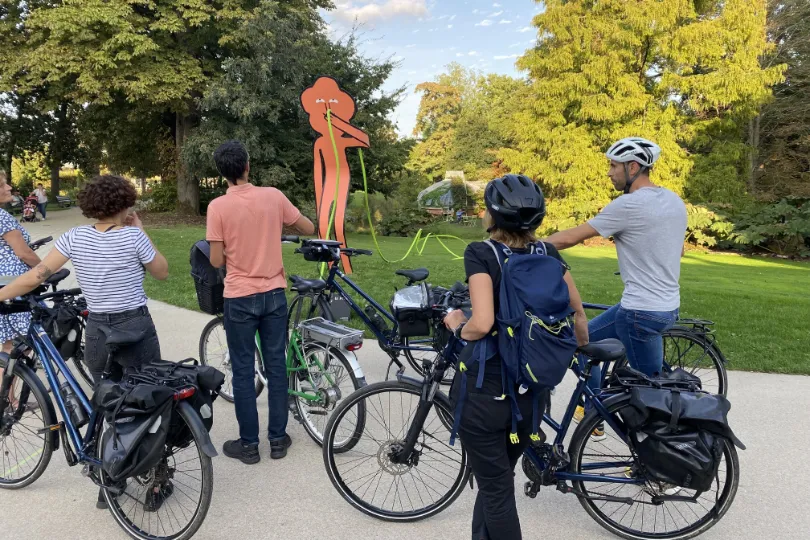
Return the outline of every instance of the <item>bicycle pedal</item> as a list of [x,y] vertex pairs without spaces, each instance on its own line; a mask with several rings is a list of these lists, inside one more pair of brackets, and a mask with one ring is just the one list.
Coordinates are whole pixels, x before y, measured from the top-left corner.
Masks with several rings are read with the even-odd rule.
[[60,422],[61,423],[54,424],[38,430],[36,433],[39,434],[45,434],[54,431],[58,431],[62,429],[64,425]]
[[524,485],[524,495],[532,499],[536,497],[539,491],[539,487],[534,483],[530,481],[526,481]]

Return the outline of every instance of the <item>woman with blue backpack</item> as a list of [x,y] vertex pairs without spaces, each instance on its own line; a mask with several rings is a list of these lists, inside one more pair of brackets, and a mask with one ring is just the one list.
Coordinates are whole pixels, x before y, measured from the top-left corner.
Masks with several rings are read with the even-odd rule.
[[[525,176],[508,175],[489,182],[485,191],[486,216],[483,220],[491,239],[469,244],[463,256],[472,305],[472,316],[468,321],[461,310],[449,313],[443,322],[455,335],[469,343],[461,353],[451,394],[456,406],[456,428],[466,451],[478,488],[472,523],[472,539],[477,540],[514,540],[522,538],[515,498],[514,467],[530,441],[542,442],[543,436],[539,428],[539,412],[544,410],[547,390],[561,380],[577,346],[588,343],[587,320],[579,294],[565,262],[553,246],[537,241],[534,234],[545,216],[544,196],[538,185]],[[519,313],[518,317],[505,321],[508,312]]]

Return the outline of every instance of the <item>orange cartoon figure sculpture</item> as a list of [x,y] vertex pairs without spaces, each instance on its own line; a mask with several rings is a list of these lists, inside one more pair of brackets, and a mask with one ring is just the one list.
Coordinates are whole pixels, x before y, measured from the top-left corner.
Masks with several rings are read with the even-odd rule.
[[[345,214],[351,181],[346,149],[356,147],[369,147],[369,138],[367,134],[349,123],[356,112],[354,99],[341,88],[335,80],[329,77],[320,77],[301,94],[301,102],[304,110],[308,113],[311,126],[319,135],[314,144],[314,175],[316,206],[319,238],[328,238],[332,205],[335,204],[334,226],[335,238],[347,247],[344,226]],[[351,274],[351,260],[344,255],[342,261],[344,272]],[[330,136],[327,110],[331,121],[336,153]]]

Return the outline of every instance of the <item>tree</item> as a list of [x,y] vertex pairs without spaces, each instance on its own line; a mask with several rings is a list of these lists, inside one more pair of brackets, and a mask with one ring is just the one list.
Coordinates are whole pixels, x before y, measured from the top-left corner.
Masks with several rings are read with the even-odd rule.
[[[398,142],[387,115],[397,104],[402,91],[380,92],[393,67],[392,62],[375,62],[360,55],[353,36],[335,44],[327,38],[320,22],[314,21],[304,13],[285,10],[270,2],[258,7],[253,17],[243,22],[233,46],[243,51],[225,62],[221,79],[210,85],[202,100],[202,119],[200,127],[184,147],[183,158],[189,169],[202,176],[217,176],[211,157],[215,148],[226,139],[235,138],[244,142],[251,154],[251,179],[258,184],[277,186],[295,201],[313,200],[314,195],[312,186],[314,134],[300,103],[300,93],[323,73],[335,78],[356,101],[357,113],[352,122],[369,134],[372,146],[364,154],[371,190],[392,191],[390,178],[404,168],[409,142]],[[363,185],[358,160],[352,160],[352,180],[356,189]]]
[[654,171],[654,181],[695,200],[731,202],[746,197],[745,177],[747,149],[744,136],[748,121],[769,98],[771,86],[780,80],[782,67],[761,68],[759,58],[767,50],[764,0],[641,0],[630,2],[619,0],[547,0],[545,12],[533,19],[538,31],[538,44],[519,59],[518,66],[528,72],[532,95],[518,116],[515,146],[499,153],[510,169],[530,175],[542,184],[549,198],[549,226],[570,227],[597,212],[613,195],[605,176],[606,165],[603,152],[614,140],[631,135],[648,137],[662,145],[664,157]]
[[427,82],[418,85],[415,91],[423,93],[417,115],[414,135],[420,138],[420,143],[413,148],[410,159],[411,166],[419,172],[435,180],[441,178],[448,167],[448,155],[453,145],[456,124],[461,115],[461,91],[457,87],[439,82]]
[[772,199],[792,195],[810,197],[810,84],[810,4],[802,0],[771,0],[769,4],[768,33],[775,48],[765,60],[766,65],[786,64],[785,80],[774,87],[774,100],[763,107],[761,117],[757,119],[753,132],[761,139],[758,151],[756,186],[760,197]]
[[[145,104],[146,108],[163,108],[174,116],[172,132],[178,154],[201,119],[199,101],[211,83],[221,76],[223,64],[234,55],[234,47],[240,45],[238,31],[243,21],[251,18],[258,5],[271,3],[263,0],[167,0],[159,2],[133,2],[129,0],[64,0],[54,4],[43,4],[32,9],[28,23],[31,33],[26,53],[15,59],[10,68],[22,74],[21,83],[32,87],[45,83],[58,83],[70,89],[68,96],[75,103],[112,104],[120,95],[129,103]],[[185,161],[177,159],[177,188],[179,211],[194,213],[199,211],[199,182],[185,166]],[[317,20],[317,8],[330,8],[330,0],[291,0],[284,3],[284,10],[301,12],[312,23]]]

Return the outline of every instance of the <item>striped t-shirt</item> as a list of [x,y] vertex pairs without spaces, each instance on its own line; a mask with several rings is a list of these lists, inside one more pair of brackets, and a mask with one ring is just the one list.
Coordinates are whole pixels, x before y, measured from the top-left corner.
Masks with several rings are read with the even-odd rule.
[[79,284],[87,301],[89,312],[94,313],[118,313],[145,306],[147,301],[143,286],[145,272],[144,265],[150,263],[156,257],[156,252],[145,233],[137,227],[125,227],[101,233],[92,226],[79,226],[68,231],[60,237],[55,246],[58,251],[72,260]]

